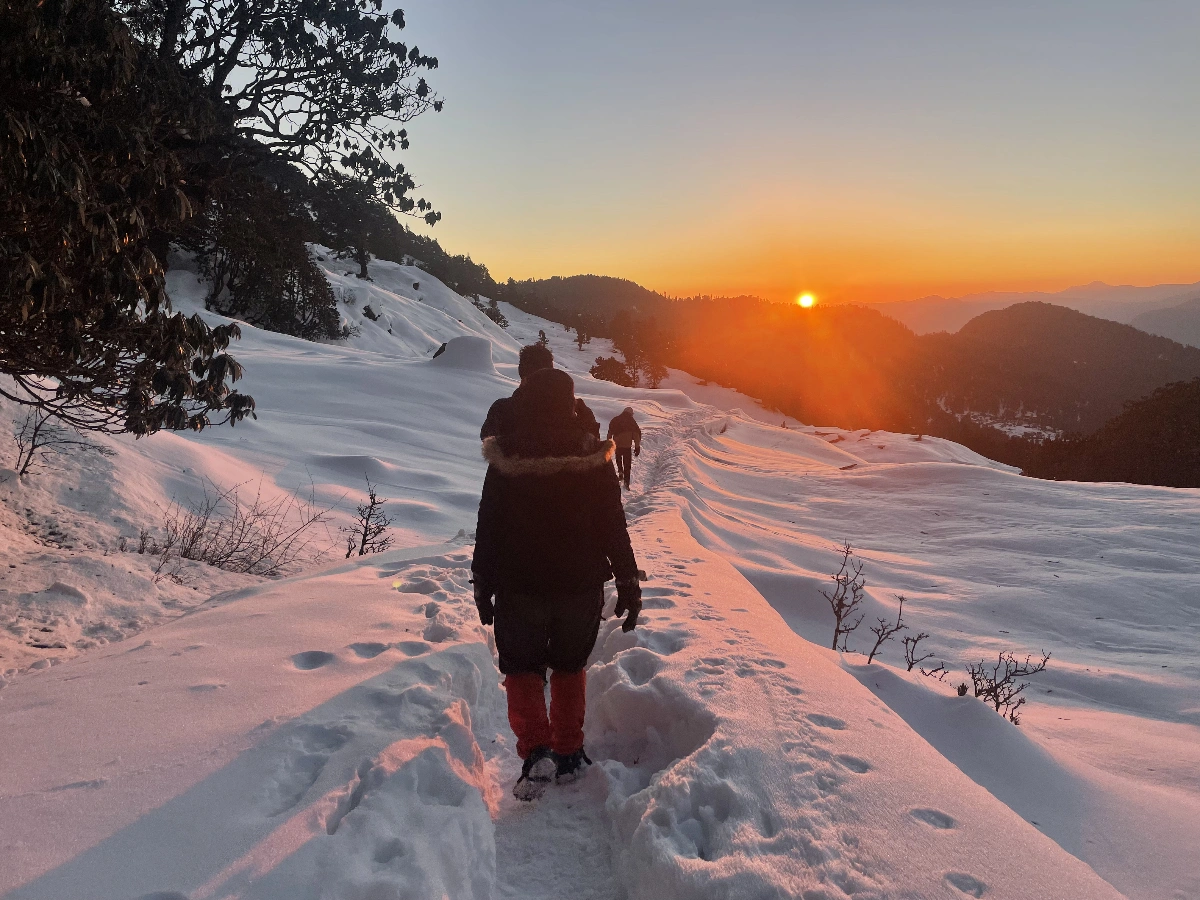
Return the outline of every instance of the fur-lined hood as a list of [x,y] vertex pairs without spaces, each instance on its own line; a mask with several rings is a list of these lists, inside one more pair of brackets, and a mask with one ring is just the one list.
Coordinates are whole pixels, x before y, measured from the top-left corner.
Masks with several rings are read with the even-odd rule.
[[527,475],[546,476],[570,472],[579,473],[600,467],[611,462],[615,451],[614,441],[609,440],[597,441],[593,452],[583,455],[532,457],[509,456],[505,453],[496,437],[488,437],[482,441],[482,457],[502,474],[510,477]]

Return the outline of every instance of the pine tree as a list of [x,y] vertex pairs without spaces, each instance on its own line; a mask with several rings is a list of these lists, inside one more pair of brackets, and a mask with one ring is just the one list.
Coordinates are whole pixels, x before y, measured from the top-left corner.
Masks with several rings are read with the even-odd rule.
[[614,357],[597,357],[594,365],[589,370],[591,375],[595,378],[608,381],[628,387],[637,387],[637,371],[631,371],[627,365]]

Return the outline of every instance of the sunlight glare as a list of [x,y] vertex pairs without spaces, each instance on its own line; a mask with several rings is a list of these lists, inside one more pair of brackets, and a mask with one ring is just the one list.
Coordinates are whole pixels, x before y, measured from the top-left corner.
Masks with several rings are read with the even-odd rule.
[[796,301],[798,305],[804,308],[811,308],[815,302],[815,297],[810,293],[804,293]]

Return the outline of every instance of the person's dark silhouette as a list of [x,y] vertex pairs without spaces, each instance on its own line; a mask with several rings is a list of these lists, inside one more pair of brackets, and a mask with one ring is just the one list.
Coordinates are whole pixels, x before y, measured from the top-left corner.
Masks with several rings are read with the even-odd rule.
[[[522,348],[519,355],[518,373],[521,383],[511,397],[501,398],[495,401],[490,408],[481,429],[480,436],[481,440],[498,435],[504,429],[506,419],[511,414],[512,405],[529,376],[538,371],[553,368],[554,362],[553,354],[549,347],[542,344],[536,343]],[[599,423],[594,414],[581,398],[575,398],[575,414],[598,440],[600,430]]]
[[[483,440],[483,453],[489,464],[480,503],[472,568],[476,602],[482,624],[493,625],[501,672],[505,675],[509,719],[524,766],[513,793],[521,800],[534,799],[551,779],[571,780],[589,760],[583,749],[585,666],[599,632],[606,580],[615,576],[618,594],[617,615],[626,615],[624,630],[634,629],[641,606],[638,573],[612,462],[613,443],[596,439],[589,425],[577,417],[572,378],[561,370],[543,369],[528,376],[509,404],[498,433]],[[546,669],[552,670],[549,714],[544,700]]]
[[616,457],[619,479],[623,481],[625,489],[629,490],[632,458],[640,455],[641,431],[636,421],[631,407],[626,407],[621,413],[610,421],[607,438],[614,441],[616,448]]

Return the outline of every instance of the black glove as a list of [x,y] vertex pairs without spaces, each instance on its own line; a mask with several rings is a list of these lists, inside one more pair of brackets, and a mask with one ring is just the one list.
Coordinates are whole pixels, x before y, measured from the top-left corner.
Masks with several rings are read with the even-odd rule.
[[619,617],[625,615],[625,619],[622,625],[622,631],[627,633],[636,627],[639,614],[642,608],[641,589],[638,580],[617,581],[617,593],[618,597],[615,609],[615,615]]
[[492,626],[494,619],[494,611],[493,598],[495,594],[495,590],[486,580],[478,576],[474,580],[474,598],[481,624],[485,626]]
[[634,448],[633,454],[635,457],[640,456],[640,446]]

